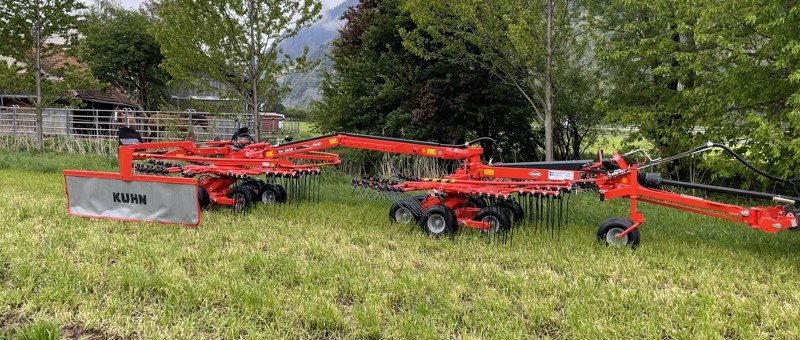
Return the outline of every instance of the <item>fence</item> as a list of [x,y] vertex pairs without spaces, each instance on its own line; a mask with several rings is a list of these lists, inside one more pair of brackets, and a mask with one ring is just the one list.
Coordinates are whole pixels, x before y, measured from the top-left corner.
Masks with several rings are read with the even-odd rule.
[[[43,112],[42,130],[45,137],[64,137],[82,139],[116,139],[118,127],[126,126],[138,130],[146,141],[183,140],[190,131],[194,132],[198,140],[229,139],[239,127],[248,127],[253,131],[254,123],[252,114],[234,113],[222,113],[214,114],[190,110],[181,112],[167,111],[101,110],[65,108],[45,108]],[[0,107],[0,135],[19,137],[36,136],[35,110],[29,107],[10,106],[12,107]],[[298,120],[286,120],[274,115],[262,115],[262,138],[281,135],[298,133],[301,128]]]

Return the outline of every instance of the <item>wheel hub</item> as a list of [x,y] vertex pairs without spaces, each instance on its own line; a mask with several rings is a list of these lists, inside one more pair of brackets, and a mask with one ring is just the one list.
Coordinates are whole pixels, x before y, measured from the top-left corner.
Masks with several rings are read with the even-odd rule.
[[617,235],[621,234],[625,230],[621,228],[613,228],[608,231],[606,235],[605,240],[608,245],[615,246],[623,246],[627,245],[628,241],[628,236],[627,234],[621,237],[622,238],[617,238]]
[[483,222],[488,223],[490,227],[489,231],[495,232],[499,232],[501,228],[500,221],[494,216],[486,216],[480,221]]
[[446,226],[446,220],[444,216],[436,214],[429,216],[427,223],[427,227],[430,232],[434,234],[440,234],[445,230]]
[[262,193],[261,197],[262,203],[266,204],[267,205],[272,203],[276,201],[276,198],[275,193],[271,192],[273,191],[266,190]]
[[400,208],[396,210],[394,215],[395,219],[398,223],[404,224],[408,224],[412,222],[414,219],[414,217],[410,210],[405,207],[400,207]]

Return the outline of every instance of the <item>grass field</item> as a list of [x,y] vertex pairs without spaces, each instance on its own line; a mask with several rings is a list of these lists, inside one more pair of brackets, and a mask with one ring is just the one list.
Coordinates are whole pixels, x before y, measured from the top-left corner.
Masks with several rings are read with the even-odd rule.
[[61,167],[114,170],[114,159],[51,154],[39,155],[0,153],[0,294],[0,323],[6,335],[24,338],[74,337],[169,338],[448,338],[511,338],[534,337],[579,338],[706,338],[800,337],[800,262],[797,258],[800,234],[767,235],[753,232],[748,227],[648,206],[642,208],[649,220],[642,230],[642,245],[638,250],[610,249],[595,243],[596,224],[608,217],[624,215],[625,201],[600,202],[589,192],[573,197],[571,221],[558,240],[538,230],[517,230],[511,245],[497,245],[475,236],[462,234],[454,240],[426,239],[417,229],[387,224],[387,203],[354,194],[343,176],[330,176],[321,201],[266,210],[259,207],[243,217],[218,208],[207,212],[200,228],[81,219],[67,216]]

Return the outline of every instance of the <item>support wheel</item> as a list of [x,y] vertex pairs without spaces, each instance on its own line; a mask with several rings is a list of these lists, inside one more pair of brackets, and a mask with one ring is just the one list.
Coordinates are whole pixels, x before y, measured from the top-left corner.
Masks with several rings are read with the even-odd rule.
[[490,227],[489,232],[496,233],[503,233],[509,231],[511,228],[511,224],[508,217],[506,213],[499,209],[491,207],[483,207],[473,218],[474,221],[477,221],[489,223]]
[[275,185],[269,184],[265,184],[262,188],[260,196],[259,196],[262,203],[266,206],[268,206],[274,203],[280,203],[285,201],[285,197],[284,197],[279,189]]
[[247,208],[253,201],[253,196],[251,187],[247,186],[240,186],[235,188],[228,194],[229,198],[233,199],[234,201],[233,205],[231,205],[232,212],[239,213],[244,212]]
[[423,232],[429,235],[437,238],[444,235],[452,235],[456,229],[454,213],[448,208],[444,206],[439,205],[437,206],[433,206],[427,209],[427,216],[424,216],[420,219],[419,224]]
[[264,186],[265,185],[266,185],[264,181],[256,179],[249,179],[242,184],[242,186],[248,186],[252,188],[254,198],[255,197],[259,197]]
[[480,208],[484,208],[487,206],[486,202],[482,199],[478,197],[470,195],[467,199],[467,203],[464,205],[465,207]]
[[198,197],[198,203],[201,210],[205,210],[210,204],[210,197],[207,190],[202,186],[198,186],[198,191],[197,189]]
[[634,224],[630,219],[616,217],[618,218],[611,218],[601,223],[597,233],[597,238],[608,246],[629,246],[634,249],[639,245],[640,240],[638,228],[634,229],[623,237],[619,239],[615,237]]
[[418,218],[407,205],[409,203],[403,203],[399,201],[393,203],[389,210],[389,220],[391,223],[410,224],[417,222]]
[[516,222],[524,220],[524,212],[521,206],[514,200],[507,200],[496,203],[494,207],[506,211],[509,216],[511,223]]
[[275,183],[271,184],[266,184],[266,186],[270,186],[274,188],[277,193],[279,194],[276,198],[276,202],[281,203],[283,203],[287,201],[287,193],[285,189],[282,185]]

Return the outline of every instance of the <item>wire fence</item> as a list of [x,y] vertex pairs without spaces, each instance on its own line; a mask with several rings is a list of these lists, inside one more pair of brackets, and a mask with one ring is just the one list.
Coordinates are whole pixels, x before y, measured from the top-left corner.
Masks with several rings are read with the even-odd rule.
[[[253,114],[235,113],[219,113],[199,112],[191,110],[178,112],[174,111],[97,110],[93,109],[55,108],[45,108],[43,112],[42,130],[45,137],[63,137],[83,139],[116,139],[117,131],[121,126],[129,127],[138,131],[146,141],[184,140],[189,131],[193,132],[198,140],[229,139],[237,129],[243,127],[254,128]],[[0,135],[18,137],[35,136],[37,132],[35,110],[29,107],[7,106],[0,106]],[[282,115],[270,114],[262,114],[262,138],[298,133],[300,129],[300,121],[285,119]]]

